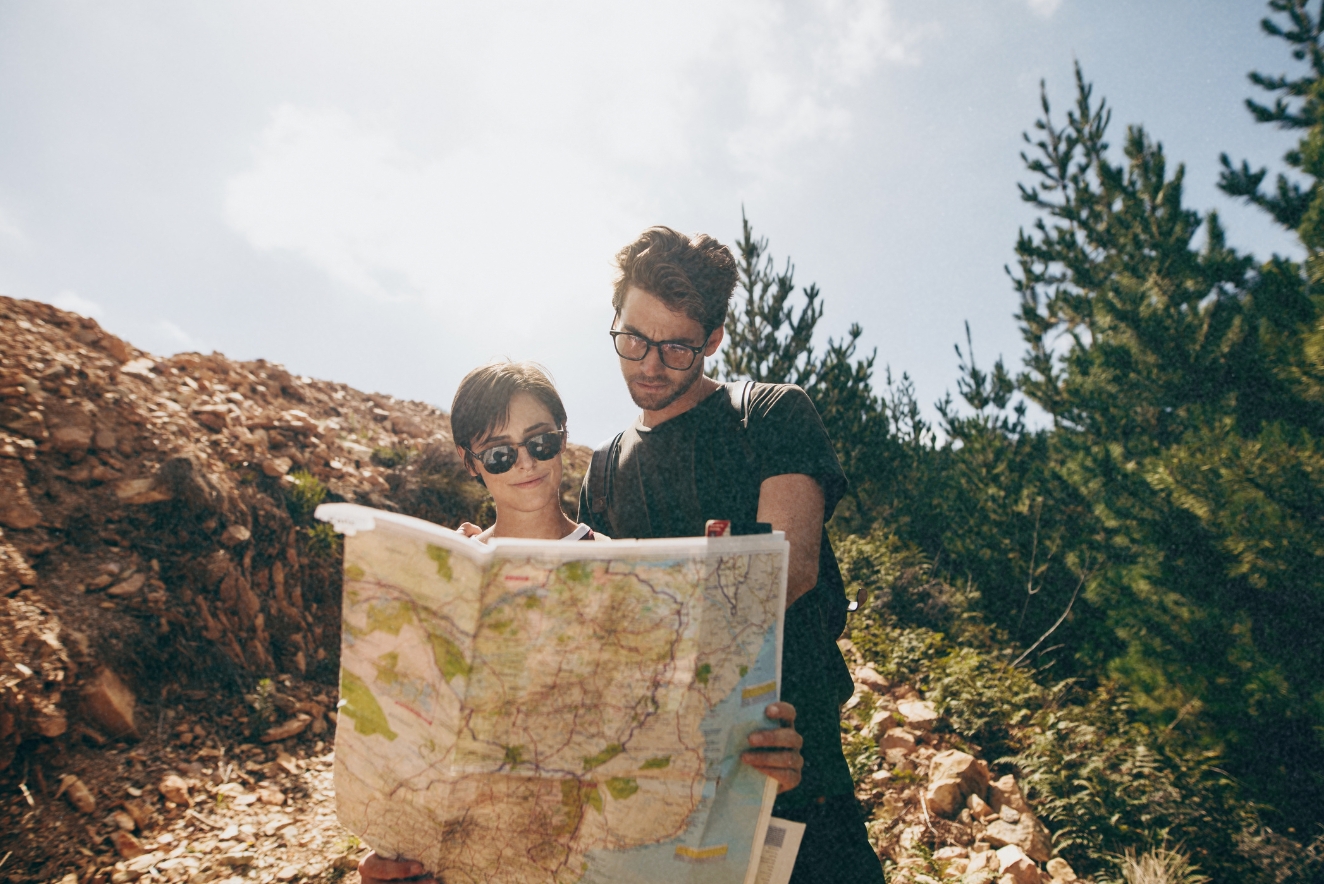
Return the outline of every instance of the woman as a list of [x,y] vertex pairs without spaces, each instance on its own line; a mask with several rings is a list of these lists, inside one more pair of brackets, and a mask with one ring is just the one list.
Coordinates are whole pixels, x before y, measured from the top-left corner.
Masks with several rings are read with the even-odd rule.
[[451,422],[456,451],[467,469],[491,493],[496,509],[496,522],[486,530],[465,522],[459,530],[484,542],[493,537],[580,540],[607,539],[564,515],[560,495],[563,467],[562,451],[566,440],[566,414],[561,399],[546,374],[534,363],[494,362],[471,371],[460,383],[452,404]]
[[[460,384],[452,404],[451,423],[456,450],[469,472],[491,492],[496,509],[496,522],[485,530],[466,522],[459,530],[484,542],[492,537],[516,537],[558,540],[607,540],[564,514],[561,503],[562,453],[566,437],[566,413],[560,398],[546,374],[532,362],[494,362],[471,371]],[[742,753],[742,761],[777,781],[779,793],[794,788],[800,780],[802,738],[794,729],[795,709],[790,703],[780,702],[769,705],[764,714],[783,726],[750,734],[750,750]],[[421,884],[437,884],[416,861],[384,859],[371,852],[359,865],[363,884],[409,880]]]

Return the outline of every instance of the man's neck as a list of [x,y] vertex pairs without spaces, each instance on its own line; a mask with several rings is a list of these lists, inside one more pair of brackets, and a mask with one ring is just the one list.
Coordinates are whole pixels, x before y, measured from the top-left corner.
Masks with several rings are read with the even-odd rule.
[[644,427],[653,428],[690,410],[709,396],[720,386],[718,382],[702,374],[697,381],[680,397],[664,408],[656,411],[643,410],[642,421]]

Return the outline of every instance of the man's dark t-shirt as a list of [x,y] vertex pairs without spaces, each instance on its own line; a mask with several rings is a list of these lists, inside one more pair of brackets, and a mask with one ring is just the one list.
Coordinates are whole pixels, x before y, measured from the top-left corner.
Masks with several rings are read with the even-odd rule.
[[[793,385],[751,384],[747,390],[748,428],[741,428],[741,414],[727,388],[719,389],[689,411],[649,429],[638,420],[621,435],[615,464],[608,465],[607,512],[590,512],[587,477],[580,501],[579,520],[610,536],[643,538],[703,536],[707,519],[755,522],[762,480],[781,474],[807,474],[821,483],[827,520],[845,490],[845,478],[817,411],[803,390]],[[824,531],[820,554],[818,584],[788,608],[784,628],[782,698],[797,708],[796,728],[806,740],[802,752],[806,763],[800,786],[780,797],[778,807],[804,805],[826,796],[851,795],[854,786],[840,744],[839,709],[854,689],[836,640],[843,626],[845,600],[836,561]]]

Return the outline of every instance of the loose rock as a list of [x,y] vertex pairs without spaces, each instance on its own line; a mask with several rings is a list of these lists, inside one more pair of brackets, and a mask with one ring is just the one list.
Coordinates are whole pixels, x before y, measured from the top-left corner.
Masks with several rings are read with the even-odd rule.
[[248,541],[251,537],[251,531],[246,527],[242,525],[229,525],[222,534],[220,539],[223,544],[228,547],[233,547]]
[[880,694],[886,694],[890,688],[889,682],[878,673],[872,664],[867,664],[856,669],[854,675],[855,682]]
[[1078,880],[1077,875],[1067,861],[1059,857],[1055,857],[1047,861],[1046,866],[1046,870],[1051,875],[1053,882],[1073,882]]
[[1017,823],[1009,823],[1002,817],[989,823],[984,836],[990,844],[996,847],[1015,846],[1037,862],[1046,862],[1051,854],[1051,836],[1043,825],[1033,814],[1028,811],[1020,814]]
[[930,730],[939,719],[932,702],[920,700],[904,700],[898,704],[898,710],[905,719],[907,726],[920,730]]
[[192,802],[187,782],[180,776],[172,774],[165,777],[161,782],[158,788],[164,798],[178,805],[186,805],[191,806]]
[[135,721],[135,696],[111,669],[104,667],[84,689],[82,707],[83,714],[102,729],[115,736],[122,737],[137,737]]
[[77,776],[70,774],[63,777],[61,781],[61,789],[71,805],[83,814],[90,814],[96,811],[96,801],[90,790]]
[[296,717],[272,728],[262,735],[261,740],[268,743],[287,739],[303,732],[311,722],[311,718],[305,714],[301,714]]
[[997,850],[997,857],[999,864],[999,870],[1004,878],[1009,877],[1016,884],[1039,884],[1039,871],[1035,865],[1017,846],[1010,845]]
[[118,854],[125,859],[131,859],[141,856],[146,852],[138,839],[128,832],[121,830],[117,830],[111,833],[110,838]]

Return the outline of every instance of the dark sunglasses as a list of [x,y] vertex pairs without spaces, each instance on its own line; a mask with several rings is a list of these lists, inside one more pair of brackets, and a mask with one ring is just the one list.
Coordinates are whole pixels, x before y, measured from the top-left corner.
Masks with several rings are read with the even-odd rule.
[[541,433],[529,438],[521,443],[498,445],[479,452],[474,452],[466,447],[465,451],[479,461],[487,473],[495,475],[503,474],[513,468],[518,460],[518,449],[525,448],[531,457],[539,461],[546,461],[552,459],[562,451],[566,434],[566,429]]

